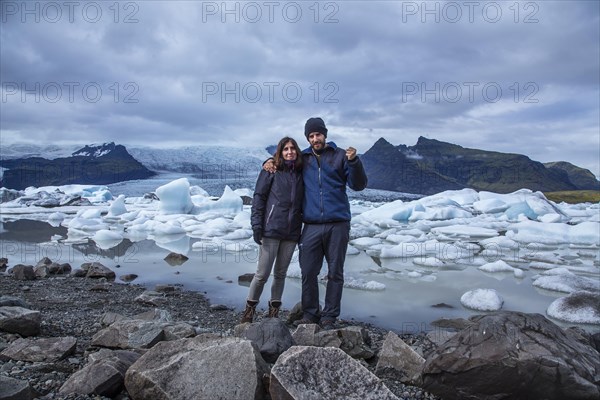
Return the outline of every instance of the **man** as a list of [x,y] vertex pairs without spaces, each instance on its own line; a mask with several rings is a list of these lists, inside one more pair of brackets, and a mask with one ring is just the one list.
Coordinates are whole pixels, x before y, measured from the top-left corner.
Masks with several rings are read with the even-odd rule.
[[[335,322],[340,313],[341,300],[344,281],[344,264],[349,238],[351,214],[345,185],[356,191],[362,191],[367,185],[367,178],[362,163],[356,154],[356,149],[350,147],[346,150],[340,149],[332,142],[326,142],[328,130],[323,120],[317,117],[308,119],[305,125],[305,135],[311,147],[302,151],[303,161],[303,179],[305,188],[303,204],[303,219],[304,225],[299,244],[299,261],[302,274],[302,298],[303,318],[296,323],[320,323],[323,329],[331,329],[335,327]],[[324,308],[319,316],[319,300],[318,277],[323,264],[323,259],[327,260],[328,274]]]

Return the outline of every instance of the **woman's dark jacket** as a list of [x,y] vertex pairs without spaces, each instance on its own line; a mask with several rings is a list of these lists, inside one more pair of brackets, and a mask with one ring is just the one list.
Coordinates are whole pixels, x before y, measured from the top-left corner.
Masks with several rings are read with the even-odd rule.
[[262,230],[262,236],[277,239],[298,241],[301,233],[302,217],[302,207],[304,192],[302,173],[289,170],[270,173],[262,169],[257,180],[251,210],[251,224],[253,230]]

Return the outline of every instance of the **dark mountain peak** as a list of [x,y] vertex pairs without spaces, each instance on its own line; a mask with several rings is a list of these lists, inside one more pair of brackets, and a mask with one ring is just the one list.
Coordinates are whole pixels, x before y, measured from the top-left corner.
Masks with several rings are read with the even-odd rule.
[[420,136],[417,141],[416,145],[410,147],[416,150],[423,148],[436,149],[440,149],[444,148],[451,149],[462,149],[462,146],[434,139],[430,139],[422,136]]
[[116,145],[113,141],[108,143],[104,143],[99,145],[94,144],[90,145],[86,145],[86,146],[72,153],[72,156],[77,157],[75,156],[92,157],[100,157],[108,154],[112,152],[118,148],[121,150],[120,148],[125,148],[121,145]]
[[373,146],[383,146],[390,145],[392,144],[385,139],[386,138],[381,137],[375,142]]
[[550,162],[544,163],[544,166],[550,170],[561,171],[567,174],[569,180],[580,189],[589,190],[600,190],[600,182],[590,170],[582,168],[565,161],[559,161],[557,162]]

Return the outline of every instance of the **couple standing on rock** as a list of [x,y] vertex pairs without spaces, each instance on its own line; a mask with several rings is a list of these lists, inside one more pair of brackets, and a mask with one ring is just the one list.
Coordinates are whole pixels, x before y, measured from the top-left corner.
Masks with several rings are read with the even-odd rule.
[[[363,190],[367,184],[367,176],[354,148],[340,149],[332,142],[325,142],[328,131],[323,120],[317,117],[308,119],[305,125],[305,135],[311,147],[301,151],[293,138],[285,137],[278,143],[274,159],[268,159],[258,177],[252,203],[251,220],[254,241],[260,246],[257,270],[251,283],[245,310],[241,322],[252,322],[264,286],[274,268],[268,317],[278,317],[287,272],[296,244],[299,248],[299,260],[302,276],[302,300],[303,317],[298,323],[319,323],[323,329],[332,329],[339,314],[344,280],[343,269],[349,237],[351,214],[345,185],[356,191]],[[328,267],[328,276],[324,309],[319,313],[319,300],[318,277],[325,257]]]

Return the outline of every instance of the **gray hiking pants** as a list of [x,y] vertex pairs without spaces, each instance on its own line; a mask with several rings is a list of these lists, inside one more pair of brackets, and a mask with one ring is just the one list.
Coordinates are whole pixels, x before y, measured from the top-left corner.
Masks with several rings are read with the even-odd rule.
[[319,224],[304,224],[299,246],[299,261],[302,274],[302,305],[304,317],[315,322],[319,321],[319,299],[318,276],[323,264],[323,259],[327,260],[328,270],[328,277],[325,298],[325,304],[320,319],[335,320],[340,314],[341,300],[344,281],[344,263],[349,239],[350,221]]
[[271,238],[262,238],[262,244],[259,248],[259,254],[257,270],[251,282],[249,291],[248,300],[255,301],[259,301],[265,284],[270,276],[272,269],[274,277],[271,287],[271,300],[281,301],[282,295],[284,288],[287,271],[297,242],[294,241],[282,240]]

